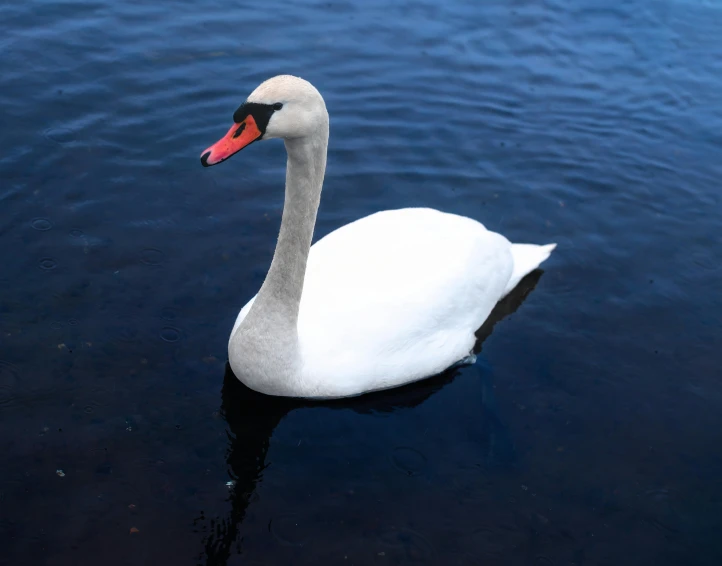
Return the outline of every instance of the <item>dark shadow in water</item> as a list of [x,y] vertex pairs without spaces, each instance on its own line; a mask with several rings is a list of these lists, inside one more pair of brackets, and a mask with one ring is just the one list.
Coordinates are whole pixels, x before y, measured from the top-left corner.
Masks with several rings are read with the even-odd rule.
[[[234,486],[229,497],[231,509],[227,517],[213,520],[204,529],[208,533],[203,540],[204,549],[198,557],[199,565],[222,566],[226,564],[234,548],[240,553],[239,528],[244,518],[249,501],[266,466],[265,460],[272,434],[279,422],[294,409],[318,406],[329,408],[348,409],[361,413],[390,412],[399,409],[416,407],[454,380],[460,369],[453,368],[433,377],[405,386],[348,399],[325,401],[314,401],[268,396],[253,391],[240,383],[227,363],[221,394],[221,413],[228,425],[229,444],[227,454],[228,471]],[[482,407],[480,428],[488,447],[487,465],[513,460],[513,447],[497,414],[491,381],[484,371],[479,371],[482,382]],[[496,323],[517,310],[538,283],[543,271],[536,270],[523,279],[509,295],[497,304],[487,320],[476,333],[478,339],[473,352],[480,353],[483,343],[491,334]],[[208,519],[202,515],[193,522],[198,527]]]

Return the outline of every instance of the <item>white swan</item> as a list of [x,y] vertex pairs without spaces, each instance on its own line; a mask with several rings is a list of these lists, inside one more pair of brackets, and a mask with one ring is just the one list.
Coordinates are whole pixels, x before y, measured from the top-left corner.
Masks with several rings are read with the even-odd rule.
[[257,295],[241,309],[228,343],[229,362],[235,375],[250,388],[269,395],[314,398],[346,397],[398,386],[434,375],[469,357],[475,342],[475,333],[500,299],[549,256],[555,245],[512,244],[475,220],[430,209],[414,208],[378,212],[337,229],[311,246],[326,164],[329,120],[323,97],[309,82],[293,76],[278,76],[263,82],[233,114],[234,125],[223,138],[203,152],[200,160],[204,166],[216,165],[256,140],[283,138],[288,155],[284,208],[278,241],[269,271]]

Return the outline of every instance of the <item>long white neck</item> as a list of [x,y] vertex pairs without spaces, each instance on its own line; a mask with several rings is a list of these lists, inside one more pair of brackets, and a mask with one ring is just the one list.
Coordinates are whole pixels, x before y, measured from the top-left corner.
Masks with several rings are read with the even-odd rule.
[[264,376],[272,374],[276,377],[294,373],[298,364],[297,322],[308,256],[310,250],[325,172],[328,140],[328,124],[326,120],[311,134],[302,138],[286,140],[285,144],[288,155],[284,206],[279,236],[269,271],[252,307],[231,340],[230,356],[238,356],[235,366],[247,369],[249,381],[264,380]]
[[285,144],[288,155],[284,206],[279,236],[270,268],[253,307],[254,310],[272,309],[283,316],[287,323],[295,327],[302,293],[306,265],[314,230],[325,171],[328,135],[327,130],[314,137],[287,140]]

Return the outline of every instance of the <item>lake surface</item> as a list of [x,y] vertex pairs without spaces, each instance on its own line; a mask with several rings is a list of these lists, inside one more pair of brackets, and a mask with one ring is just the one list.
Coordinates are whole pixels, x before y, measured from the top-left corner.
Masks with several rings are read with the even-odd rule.
[[[36,1],[0,5],[0,452],[0,565],[438,564],[443,565],[719,565],[722,560],[722,357],[720,350],[722,271],[722,6],[714,1],[540,2],[527,0],[362,2]],[[285,161],[281,142],[257,144],[221,166],[203,170],[197,157],[227,130],[234,110],[259,82],[282,72],[313,81],[325,97],[331,117],[330,159],[315,238],[366,214],[401,206],[430,206],[470,216],[516,241],[560,244],[548,262],[501,307],[476,364],[409,388],[344,403],[310,406],[258,398],[225,372],[227,338],[239,308],[258,290],[270,262],[280,221]]]

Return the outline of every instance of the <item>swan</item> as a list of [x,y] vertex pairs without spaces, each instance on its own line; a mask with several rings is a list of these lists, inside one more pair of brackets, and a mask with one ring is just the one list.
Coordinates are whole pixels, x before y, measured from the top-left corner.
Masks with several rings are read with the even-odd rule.
[[248,387],[265,395],[322,399],[344,398],[399,386],[435,375],[454,365],[472,362],[475,334],[499,300],[506,296],[520,280],[547,259],[556,245],[513,244],[474,219],[426,208],[407,208],[377,212],[337,229],[311,245],[326,167],[329,118],[323,97],[311,83],[295,76],[281,75],[269,79],[256,88],[233,115],[233,125],[221,139],[201,153],[201,164],[206,167],[220,163],[257,140],[283,138],[287,154],[285,197],[280,232],[270,268],[260,290],[239,312],[228,342],[229,363],[235,376]]

